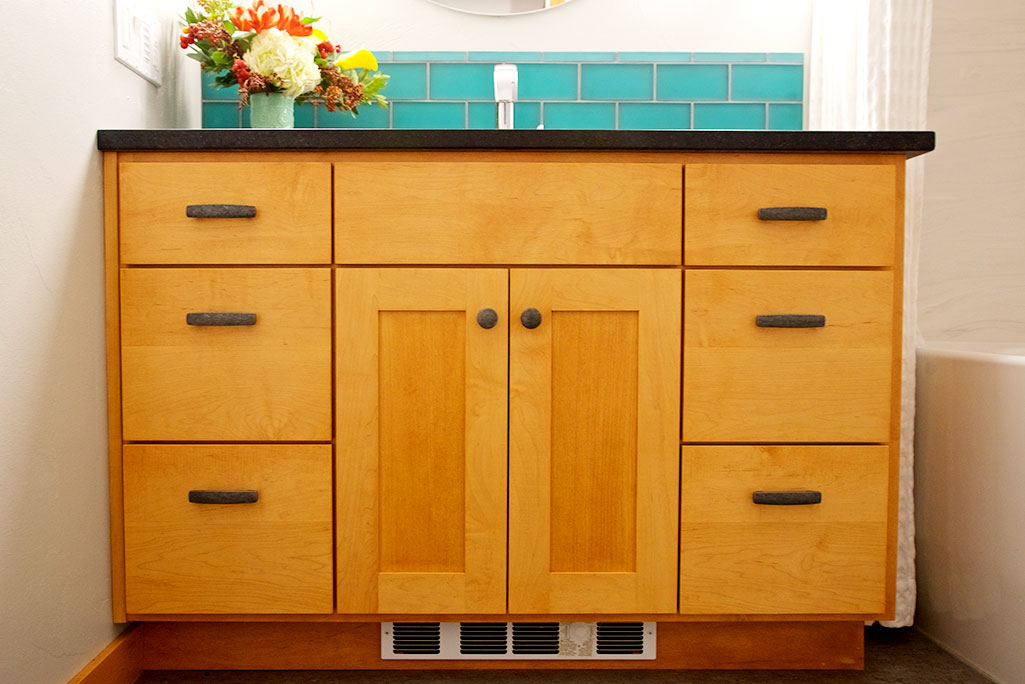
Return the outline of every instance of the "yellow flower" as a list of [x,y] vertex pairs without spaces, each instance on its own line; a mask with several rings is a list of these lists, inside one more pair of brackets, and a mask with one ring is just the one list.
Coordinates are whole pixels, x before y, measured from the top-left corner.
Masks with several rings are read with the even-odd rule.
[[378,63],[373,53],[365,49],[362,49],[343,54],[334,64],[343,69],[348,69],[363,68],[377,71],[378,67]]

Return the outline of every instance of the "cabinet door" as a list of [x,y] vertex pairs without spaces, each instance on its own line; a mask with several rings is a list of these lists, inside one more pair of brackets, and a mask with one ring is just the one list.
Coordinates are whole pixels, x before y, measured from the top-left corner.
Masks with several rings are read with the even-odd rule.
[[[344,613],[504,612],[506,551],[507,301],[508,276],[506,270],[424,269],[341,269],[337,271],[337,507],[338,611]],[[488,329],[477,322],[482,309],[495,310],[498,324]]]
[[[675,612],[678,494],[681,273],[676,270],[647,269],[553,270],[513,270],[510,289],[510,558],[509,609],[515,613]],[[537,308],[541,324],[529,329],[521,322],[521,311]]]

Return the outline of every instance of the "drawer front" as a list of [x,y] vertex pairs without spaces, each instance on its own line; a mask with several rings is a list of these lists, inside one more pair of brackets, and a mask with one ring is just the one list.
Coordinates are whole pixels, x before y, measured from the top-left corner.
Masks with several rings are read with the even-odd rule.
[[352,193],[352,188],[372,188],[372,221],[344,209],[336,214],[336,262],[348,264],[679,264],[681,259],[682,165],[641,163],[417,162],[366,163],[355,162],[335,164],[335,188],[339,199]]
[[[686,614],[880,614],[885,610],[887,553],[887,482],[889,446],[685,446],[682,450],[682,475],[680,612]],[[798,505],[755,504],[755,492],[761,492],[759,500],[794,496],[798,493],[819,492],[821,503]]]
[[[122,413],[123,431],[125,440],[208,441],[326,441],[331,439],[331,298],[329,269],[127,269],[121,271]],[[190,314],[236,313],[253,315],[253,325],[189,325]],[[192,323],[216,323],[225,321],[197,320]]]
[[[685,209],[684,240],[687,265],[864,266],[891,266],[894,259],[898,204],[896,198],[896,166],[886,165],[687,164],[685,171]],[[759,209],[806,207],[826,210],[826,220],[759,220]]]
[[[330,445],[129,445],[124,447],[124,485],[127,612],[142,614],[209,613],[329,613],[333,610],[332,462]],[[202,503],[230,496],[244,503]]]
[[[174,163],[121,163],[119,170],[119,197],[121,262],[127,264],[298,264],[331,263],[331,172],[329,163]],[[216,204],[253,208],[252,217],[236,217],[240,210],[218,210]]]
[[[894,362],[893,335],[893,288],[891,272],[690,270],[685,273],[683,439],[690,442],[886,442],[890,440],[892,366]],[[824,316],[823,327],[759,327],[758,316]],[[816,323],[815,319],[801,318],[794,320],[776,318],[761,321],[772,326]]]

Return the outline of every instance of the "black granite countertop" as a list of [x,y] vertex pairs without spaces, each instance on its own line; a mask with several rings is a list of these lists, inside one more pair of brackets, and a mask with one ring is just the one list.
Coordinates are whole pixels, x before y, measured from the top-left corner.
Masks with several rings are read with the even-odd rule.
[[806,152],[873,152],[900,153],[912,158],[935,148],[935,134],[931,132],[896,131],[877,132],[829,131],[649,131],[563,130],[420,130],[376,129],[167,129],[163,130],[99,130],[96,143],[101,150],[126,151],[229,150],[401,150],[405,149],[542,150],[626,150],[759,152],[768,151]]

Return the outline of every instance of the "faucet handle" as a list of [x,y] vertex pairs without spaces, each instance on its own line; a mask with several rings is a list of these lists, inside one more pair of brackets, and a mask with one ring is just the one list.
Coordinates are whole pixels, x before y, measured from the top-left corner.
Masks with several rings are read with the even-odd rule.
[[518,73],[516,64],[496,64],[494,68],[494,77],[495,99],[499,102],[506,102],[515,101],[518,96]]

